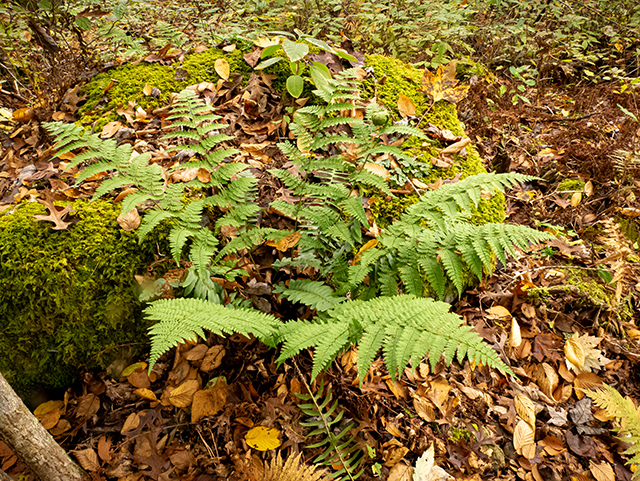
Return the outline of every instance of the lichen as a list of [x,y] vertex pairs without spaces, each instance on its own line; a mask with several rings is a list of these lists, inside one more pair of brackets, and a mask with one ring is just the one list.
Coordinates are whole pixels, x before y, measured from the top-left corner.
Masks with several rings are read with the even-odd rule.
[[135,276],[154,260],[157,236],[139,246],[136,234],[123,231],[115,221],[120,209],[109,202],[99,200],[92,203],[77,201],[73,203],[77,222],[64,231],[53,231],[48,222],[36,221],[32,216],[46,212],[44,207],[36,203],[20,204],[13,212],[0,214],[0,350],[0,371],[20,394],[34,386],[52,388],[68,386],[80,367],[105,367],[118,346],[127,343],[135,343],[140,347],[145,342],[148,323],[141,315],[141,305],[134,292]]

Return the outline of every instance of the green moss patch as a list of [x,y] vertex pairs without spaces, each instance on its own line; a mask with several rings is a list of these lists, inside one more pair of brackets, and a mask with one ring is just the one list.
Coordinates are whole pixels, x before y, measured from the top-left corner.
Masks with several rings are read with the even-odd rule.
[[[166,105],[172,92],[179,92],[188,86],[203,82],[217,82],[220,78],[214,69],[215,61],[220,58],[225,58],[229,64],[231,73],[240,72],[247,79],[251,70],[242,57],[242,51],[236,50],[229,54],[213,47],[205,52],[189,55],[182,64],[166,65],[143,63],[123,65],[96,76],[82,88],[82,93],[88,97],[79,112],[82,117],[80,121],[84,123],[98,122],[97,127],[101,128],[107,122],[118,119],[117,107],[127,107],[130,101],[135,101],[137,105],[148,111]],[[158,89],[161,94],[157,97],[144,95],[143,88],[147,84]]]
[[[416,116],[423,117],[421,125],[432,124],[442,129],[451,131],[455,135],[464,135],[464,131],[458,118],[456,105],[445,101],[440,101],[433,105],[431,100],[421,93],[423,71],[415,68],[396,59],[377,55],[368,55],[366,59],[366,65],[373,68],[376,78],[387,77],[383,85],[374,85],[372,80],[365,84],[366,95],[377,95],[378,99],[398,118],[397,104],[400,94],[404,94],[411,99],[416,108]],[[432,183],[440,179],[452,179],[458,176],[460,180],[468,176],[486,172],[477,150],[472,145],[466,146],[466,156],[454,155],[455,162],[451,167],[443,168],[433,166],[430,159],[438,156],[438,149],[445,146],[439,143],[430,143],[416,137],[411,137],[403,143],[403,149],[417,160],[428,165],[429,174],[419,178],[422,182]],[[372,212],[381,227],[388,225],[393,218],[397,218],[406,207],[417,200],[417,195],[412,195],[393,202],[383,198],[373,198],[371,208]],[[491,222],[501,223],[505,220],[504,197],[501,193],[491,199],[480,203],[472,222],[479,224]]]
[[121,344],[134,343],[142,347],[149,325],[141,316],[141,303],[137,300],[135,276],[154,260],[155,241],[138,245],[136,234],[122,231],[116,221],[120,207],[100,200],[90,203],[76,200],[74,207],[78,221],[65,231],[53,231],[48,222],[36,221],[33,215],[45,213],[44,207],[36,203],[18,205],[14,212],[0,214],[0,353],[0,370],[19,394],[36,385],[52,388],[68,386],[80,367],[104,367]]

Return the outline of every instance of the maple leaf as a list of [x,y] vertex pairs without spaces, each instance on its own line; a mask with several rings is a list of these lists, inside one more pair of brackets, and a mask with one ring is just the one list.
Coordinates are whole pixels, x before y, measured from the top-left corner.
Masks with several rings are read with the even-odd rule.
[[49,221],[54,223],[53,230],[66,230],[72,222],[66,222],[62,219],[73,211],[71,204],[67,206],[63,209],[62,207],[55,206],[53,202],[54,201],[52,192],[48,189],[43,192],[44,199],[36,199],[39,203],[45,206],[49,211],[49,215],[34,215],[35,219],[39,221]]
[[458,82],[456,78],[456,61],[451,60],[446,66],[440,65],[434,75],[425,69],[422,79],[423,88],[422,92],[428,95],[433,99],[434,103],[440,100],[445,100],[455,104],[466,96],[469,86],[456,86]]

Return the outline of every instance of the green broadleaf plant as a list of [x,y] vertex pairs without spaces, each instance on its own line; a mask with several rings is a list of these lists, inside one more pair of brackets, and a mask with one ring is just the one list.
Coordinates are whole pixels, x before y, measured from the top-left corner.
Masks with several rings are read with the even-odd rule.
[[300,98],[304,89],[304,80],[302,73],[305,63],[309,63],[310,74],[315,82],[319,75],[328,76],[328,69],[323,65],[316,62],[308,62],[307,57],[310,51],[309,45],[333,54],[343,59],[354,62],[358,62],[354,57],[339,49],[335,49],[323,41],[306,34],[295,28],[296,35],[286,32],[271,32],[280,36],[293,37],[293,41],[286,37],[281,44],[273,45],[265,48],[261,54],[262,62],[255,66],[255,70],[261,70],[282,61],[288,60],[292,75],[287,78],[286,87],[289,94],[295,98]]

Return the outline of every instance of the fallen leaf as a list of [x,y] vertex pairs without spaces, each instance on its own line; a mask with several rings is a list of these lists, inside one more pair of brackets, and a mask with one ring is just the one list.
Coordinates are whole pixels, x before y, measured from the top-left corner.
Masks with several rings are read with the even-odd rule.
[[49,211],[48,215],[39,214],[34,216],[35,219],[41,221],[48,221],[54,223],[53,230],[66,230],[71,223],[63,220],[67,215],[73,212],[72,204],[63,208],[54,205],[53,195],[51,190],[47,189],[42,192],[44,199],[37,198],[36,201],[45,206]]
[[459,153],[461,150],[471,143],[471,139],[467,138],[463,138],[463,139],[450,145],[443,149],[439,151],[440,155],[451,155]]
[[196,380],[186,380],[178,387],[171,391],[169,398],[169,402],[173,405],[181,408],[188,407],[192,403],[194,395],[200,387],[200,383]]
[[404,94],[400,94],[398,100],[398,110],[400,114],[403,118],[409,116],[415,116],[416,112],[416,108],[412,100]]
[[12,116],[14,121],[22,123],[27,123],[33,119],[34,115],[34,111],[30,108],[21,108],[14,111]]
[[209,348],[204,358],[200,367],[200,370],[204,372],[209,372],[217,368],[221,365],[223,359],[226,353],[224,347],[220,345],[216,345]]
[[56,400],[52,401],[49,401],[39,405],[34,412],[35,417],[39,420],[43,427],[48,430],[56,426],[61,416],[64,405],[63,401]]
[[214,64],[214,68],[216,72],[222,79],[227,80],[229,79],[230,67],[226,59],[221,58],[217,58]]
[[365,163],[363,167],[366,171],[381,177],[388,181],[390,176],[389,171],[383,166],[379,164],[369,162],[371,163]]
[[78,460],[81,467],[87,471],[98,471],[100,468],[100,464],[97,453],[91,448],[88,448],[80,451],[75,451],[74,454]]
[[591,196],[593,194],[594,190],[593,184],[592,181],[588,181],[585,185],[584,188],[584,192],[587,197]]
[[528,423],[523,420],[519,421],[514,430],[513,437],[513,442],[516,452],[528,459],[533,459],[535,456],[535,432]]
[[522,342],[521,331],[517,320],[514,318],[512,319],[510,337],[509,342],[509,346],[515,348],[519,347]]
[[150,96],[152,92],[153,88],[151,85],[147,84],[145,84],[143,88],[143,92],[146,96]]
[[592,474],[597,481],[615,481],[616,478],[613,469],[610,464],[605,461],[599,464],[597,464],[590,459],[590,470]]
[[111,440],[104,435],[99,438],[97,447],[98,451],[98,455],[103,461],[108,462],[111,460]]
[[146,388],[140,388],[133,391],[133,394],[140,396],[142,398],[152,401],[156,401],[157,399],[156,395],[150,389]]
[[575,192],[572,194],[571,201],[571,205],[574,207],[578,205],[582,200],[582,193],[580,192]]
[[277,242],[273,241],[268,241],[265,243],[269,246],[274,247],[280,252],[284,252],[293,247],[297,244],[301,237],[301,232],[294,232],[281,239]]
[[522,393],[515,396],[514,400],[514,404],[517,414],[533,429],[535,429],[536,417],[535,403],[525,394]]
[[281,444],[279,437],[280,431],[274,428],[270,428],[262,426],[257,426],[248,431],[245,436],[245,440],[250,447],[260,451],[265,451],[278,448]]
[[193,397],[191,416],[191,422],[196,423],[204,417],[213,415],[219,412],[225,405],[227,397],[227,385],[223,378],[218,378],[215,385],[207,389],[196,392]]
[[108,123],[104,126],[99,138],[106,139],[113,137],[123,125],[118,121],[113,121]]
[[413,481],[442,481],[453,480],[454,478],[442,468],[436,465],[434,457],[435,452],[433,442],[428,449],[416,460],[413,477]]
[[136,208],[135,208],[125,215],[120,214],[117,218],[118,223],[122,229],[128,232],[132,231],[138,228],[141,222],[141,219],[138,212]]
[[455,104],[466,96],[469,86],[455,86],[459,83],[456,77],[456,61],[453,60],[446,65],[440,65],[434,74],[425,70],[422,79],[423,92],[431,97],[434,103],[440,100],[445,100]]
[[575,336],[568,339],[565,343],[564,350],[565,356],[568,362],[579,370],[582,371],[585,361],[585,353],[582,344],[576,340]]

